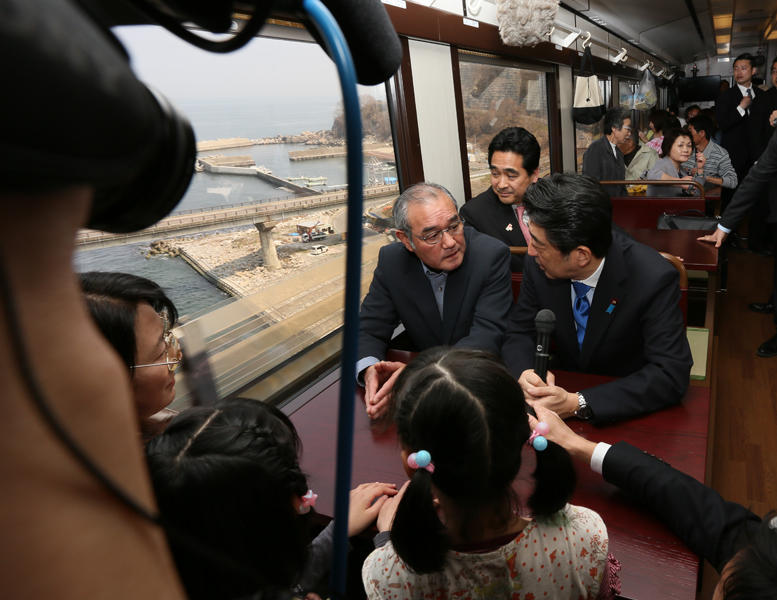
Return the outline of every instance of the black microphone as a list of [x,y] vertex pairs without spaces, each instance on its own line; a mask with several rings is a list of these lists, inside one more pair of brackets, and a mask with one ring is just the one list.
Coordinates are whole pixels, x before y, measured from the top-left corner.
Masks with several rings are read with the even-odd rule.
[[[384,82],[394,75],[400,66],[402,58],[402,47],[398,36],[381,0],[322,0],[337,21],[350,47],[358,82],[363,85],[374,85]],[[307,28],[323,48],[320,37],[314,27]]]
[[535,326],[537,334],[537,342],[535,354],[534,370],[543,381],[546,381],[549,355],[550,338],[555,326],[555,315],[550,309],[543,309],[537,312],[535,319]]

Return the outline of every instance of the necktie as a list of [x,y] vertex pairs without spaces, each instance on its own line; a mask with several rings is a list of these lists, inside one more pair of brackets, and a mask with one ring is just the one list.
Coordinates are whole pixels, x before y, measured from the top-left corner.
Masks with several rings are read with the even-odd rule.
[[[753,89],[749,88],[745,91],[747,92],[747,96],[751,98],[752,101],[753,97],[752,90]],[[746,112],[748,116],[750,113],[750,109],[748,108]]]
[[577,326],[577,338],[580,349],[585,335],[590,307],[590,303],[586,295],[592,287],[580,282],[572,282],[576,297],[573,306],[573,316]]

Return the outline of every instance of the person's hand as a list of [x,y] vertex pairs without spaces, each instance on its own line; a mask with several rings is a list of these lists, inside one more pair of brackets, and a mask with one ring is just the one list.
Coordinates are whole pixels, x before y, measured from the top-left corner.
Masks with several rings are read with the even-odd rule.
[[533,370],[527,370],[522,373],[519,381],[527,401],[536,402],[566,418],[573,415],[578,407],[577,395],[569,392],[563,388],[555,385],[555,375],[551,372],[547,372],[547,383],[543,382]]
[[739,104],[739,105],[742,109],[747,110],[750,106],[751,105],[753,100],[752,99],[749,95],[744,95],[742,99]]
[[350,492],[348,524],[348,537],[359,534],[373,523],[387,500],[397,494],[396,484],[376,483],[365,483],[358,486]]
[[537,418],[529,414],[528,416],[529,424],[532,430],[536,428],[538,421],[543,421],[548,425],[549,429],[548,433],[544,435],[545,438],[556,443],[565,449],[576,458],[590,462],[591,456],[596,444],[575,433],[555,412],[546,408],[539,403],[531,402],[531,405],[537,414]]
[[380,361],[366,369],[364,378],[365,384],[365,405],[368,416],[372,419],[376,419],[386,413],[389,407],[393,386],[397,378],[406,365],[402,362],[392,361]]
[[714,243],[716,248],[720,248],[722,244],[725,240],[727,238],[728,234],[719,228],[716,228],[714,232],[697,238],[697,240],[705,242]]
[[394,496],[386,499],[381,506],[377,519],[377,527],[380,532],[390,530],[396,513],[397,507],[403,496],[410,482],[408,481],[403,484],[398,493]]
[[703,170],[706,163],[706,158],[703,153],[700,151],[696,153],[697,173],[701,173]]

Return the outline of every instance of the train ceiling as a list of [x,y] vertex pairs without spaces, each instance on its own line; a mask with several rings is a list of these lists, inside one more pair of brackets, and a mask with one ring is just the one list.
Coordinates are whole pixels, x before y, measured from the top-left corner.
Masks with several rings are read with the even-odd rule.
[[707,57],[733,57],[744,51],[752,51],[766,45],[767,40],[777,40],[777,0],[563,0],[562,4],[670,63],[685,64]]

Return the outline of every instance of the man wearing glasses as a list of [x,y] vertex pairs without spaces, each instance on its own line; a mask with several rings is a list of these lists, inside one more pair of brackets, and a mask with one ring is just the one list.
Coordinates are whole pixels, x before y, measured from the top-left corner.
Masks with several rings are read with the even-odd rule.
[[[384,360],[388,346],[417,351],[440,345],[461,346],[486,350],[497,354],[501,345],[503,328],[512,302],[512,294],[509,250],[502,242],[464,226],[452,196],[442,185],[421,182],[405,190],[394,203],[393,216],[398,242],[381,248],[369,291],[362,304],[360,318],[359,361],[356,368],[359,382],[365,386],[366,413],[373,419],[387,412],[391,389],[404,364]],[[401,324],[405,330],[392,341],[395,330]]]
[[[631,135],[631,121],[626,111],[616,108],[607,110],[603,123],[603,136],[590,144],[583,157],[582,173],[599,181],[608,180],[624,180],[626,167],[623,154],[618,147]],[[624,186],[606,186],[606,190],[610,196],[618,196],[625,195]]]

